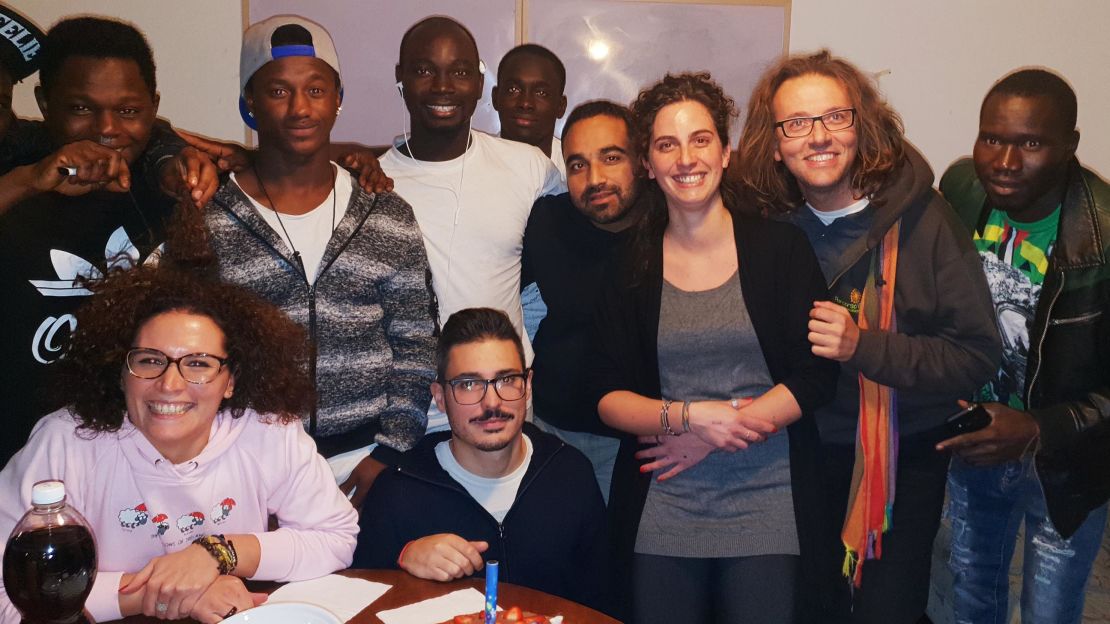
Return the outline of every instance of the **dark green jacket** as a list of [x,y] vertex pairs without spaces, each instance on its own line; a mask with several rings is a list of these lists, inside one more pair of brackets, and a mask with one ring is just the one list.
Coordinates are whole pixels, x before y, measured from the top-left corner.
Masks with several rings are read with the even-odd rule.
[[[1110,499],[1110,185],[1074,160],[1069,164],[1067,185],[1060,215],[1059,230],[1033,320],[1023,398],[1030,414],[1037,420],[1041,433],[1036,463],[1051,519],[1058,532],[1067,537],[1074,533],[1090,511]],[[941,191],[970,231],[982,232],[991,208],[969,158],[953,164],[941,179]]]

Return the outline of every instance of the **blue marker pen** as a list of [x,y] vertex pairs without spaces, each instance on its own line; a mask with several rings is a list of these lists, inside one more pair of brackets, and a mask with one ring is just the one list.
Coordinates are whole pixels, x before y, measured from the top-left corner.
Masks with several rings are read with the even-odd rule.
[[496,619],[497,600],[498,568],[499,564],[496,560],[486,561],[486,573],[484,618],[485,624],[496,624]]

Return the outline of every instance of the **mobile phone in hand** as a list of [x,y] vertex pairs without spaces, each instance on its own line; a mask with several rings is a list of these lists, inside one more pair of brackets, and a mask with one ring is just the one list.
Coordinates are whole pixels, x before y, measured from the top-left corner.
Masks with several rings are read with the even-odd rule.
[[945,424],[946,438],[973,432],[984,428],[991,423],[991,416],[980,403],[972,403],[966,408],[947,418]]

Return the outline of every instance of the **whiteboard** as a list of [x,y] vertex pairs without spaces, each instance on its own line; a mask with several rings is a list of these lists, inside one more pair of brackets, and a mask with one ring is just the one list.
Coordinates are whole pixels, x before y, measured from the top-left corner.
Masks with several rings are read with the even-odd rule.
[[[569,108],[588,99],[604,98],[629,104],[641,89],[662,77],[666,72],[708,70],[740,107],[744,106],[761,73],[785,52],[789,7],[787,2],[759,5],[742,3],[638,2],[616,0],[529,0],[526,5],[525,36],[555,52],[567,67]],[[731,144],[738,142],[740,125],[733,123]]]

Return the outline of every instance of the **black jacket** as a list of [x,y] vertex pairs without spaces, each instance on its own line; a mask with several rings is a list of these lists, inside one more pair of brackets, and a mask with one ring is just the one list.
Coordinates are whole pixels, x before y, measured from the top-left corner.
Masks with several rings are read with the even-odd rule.
[[470,541],[488,541],[489,549],[483,554],[484,560],[498,560],[500,580],[541,590],[604,611],[610,611],[608,584],[609,562],[604,505],[590,462],[578,450],[526,423],[523,430],[532,442],[533,454],[513,504],[500,524],[441,467],[435,454],[436,444],[450,438],[449,430],[429,435],[402,456],[402,464],[381,474],[369,491],[360,517],[360,532],[352,566],[359,568],[396,568],[399,553],[409,541],[433,534],[454,533]]
[[[803,559],[813,555],[815,533],[812,526],[819,499],[817,471],[818,435],[813,415],[815,408],[833,399],[839,368],[836,362],[812,355],[807,335],[808,316],[813,301],[827,298],[825,281],[810,246],[803,233],[792,225],[732,214],[739,265],[739,277],[744,299],[773,382],[785,384],[803,410],[803,416],[788,427],[792,490],[800,549]],[[616,269],[596,308],[594,356],[591,361],[591,380],[596,400],[613,391],[628,390],[653,398],[661,397],[657,351],[657,341],[663,269],[662,236],[657,237],[648,251],[649,264],[646,276],[630,286],[628,265]],[[624,436],[618,456],[609,503],[617,570],[629,570],[641,513],[653,474],[640,474],[634,454],[638,447],[634,436]],[[621,576],[622,599],[628,600],[628,574]],[[803,565],[803,574],[814,567]]]
[[[996,373],[1001,356],[1001,346],[988,287],[975,247],[939,194],[933,188],[934,174],[919,152],[906,145],[906,158],[864,211],[824,226],[806,206],[791,212],[786,218],[806,231],[822,264],[832,297],[850,307],[864,288],[876,247],[893,225],[901,220],[894,300],[897,331],[861,330],[854,355],[842,365],[836,400],[816,414],[824,444],[855,445],[859,415],[859,372],[875,382],[897,389],[898,431],[902,439],[918,434],[933,437],[946,418],[958,410],[957,399],[968,398]],[[838,248],[836,232],[853,225],[868,227],[843,248]]]
[[597,403],[587,393],[588,358],[591,349],[590,338],[596,299],[604,280],[613,250],[626,238],[628,231],[610,232],[597,227],[574,206],[568,193],[555,196],[545,196],[534,203],[524,236],[522,260],[522,284],[537,283],[548,310],[533,341],[533,407],[536,416],[560,429],[610,436],[619,435],[601,423],[597,413]]
[[[1027,410],[1037,420],[1041,433],[1036,462],[1051,521],[1063,537],[1072,535],[1090,512],[1110,499],[1110,185],[1072,160],[1069,167],[1065,195],[1062,202],[1057,237],[1029,333],[1030,344],[1023,396]],[[992,208],[969,160],[954,163],[941,180],[941,190],[970,231],[981,232]]]

